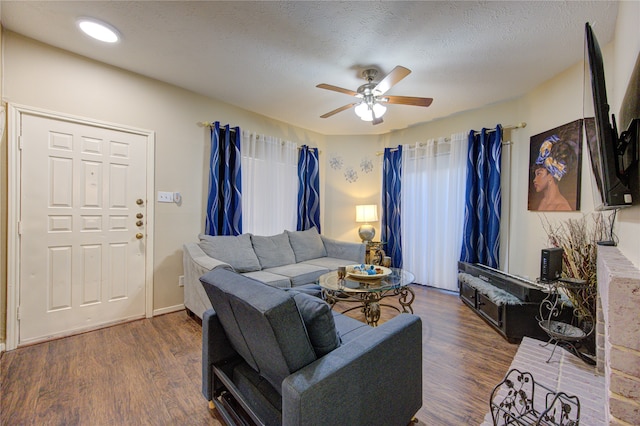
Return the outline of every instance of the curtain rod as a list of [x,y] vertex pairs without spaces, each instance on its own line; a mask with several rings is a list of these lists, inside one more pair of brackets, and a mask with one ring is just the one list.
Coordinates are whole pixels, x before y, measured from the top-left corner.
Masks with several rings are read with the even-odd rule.
[[[525,122],[521,122],[515,125],[507,125],[503,126],[503,129],[517,129],[526,127],[527,123]],[[376,152],[376,156],[380,156],[384,154],[383,150],[378,152]],[[489,133],[497,131],[496,130],[496,128],[488,129]],[[421,147],[426,145],[425,141],[418,144]],[[507,143],[503,143],[503,145],[510,145],[513,143],[511,142],[505,142]],[[392,148],[391,150],[392,152],[397,151],[397,148]],[[451,140],[448,138],[443,139],[447,142]],[[480,134],[480,132],[474,132],[475,136],[476,135]]]
[[[515,125],[506,125],[501,128],[505,129],[517,129],[526,127],[527,123],[525,122],[521,122]],[[492,128],[487,130],[489,133],[497,131],[496,130],[496,128]],[[475,135],[478,135],[482,132],[474,132]]]
[[[202,122],[198,122],[197,124],[202,127],[211,127],[215,124],[213,122],[209,122],[203,121]],[[264,138],[264,136],[262,135],[257,135],[258,138]],[[281,141],[281,145],[284,146],[285,142],[286,141]],[[320,150],[318,150],[318,154],[320,154],[323,152]],[[300,147],[296,148],[299,150],[302,148]]]

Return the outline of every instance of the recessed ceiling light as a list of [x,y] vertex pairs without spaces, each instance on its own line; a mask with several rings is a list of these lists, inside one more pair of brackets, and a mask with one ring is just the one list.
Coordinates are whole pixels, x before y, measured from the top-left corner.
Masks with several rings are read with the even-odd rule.
[[109,43],[116,43],[119,39],[118,31],[108,24],[92,18],[79,18],[77,22],[81,30],[92,38]]

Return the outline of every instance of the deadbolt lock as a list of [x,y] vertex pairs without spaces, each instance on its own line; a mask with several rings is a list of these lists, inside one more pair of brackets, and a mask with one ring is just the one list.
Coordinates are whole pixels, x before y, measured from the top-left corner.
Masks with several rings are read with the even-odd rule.
[[140,227],[143,226],[143,221],[139,220],[136,222],[136,226]]
[[138,205],[141,205],[145,202],[141,199],[137,199],[136,202]]
[[145,236],[141,233],[137,233],[136,235],[136,239],[141,239]]
[[141,213],[137,213],[136,216],[137,219],[141,219],[143,218],[143,214]]

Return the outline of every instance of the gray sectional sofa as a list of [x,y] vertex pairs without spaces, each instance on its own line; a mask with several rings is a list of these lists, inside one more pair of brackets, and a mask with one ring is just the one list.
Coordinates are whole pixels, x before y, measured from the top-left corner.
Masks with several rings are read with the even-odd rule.
[[212,236],[201,234],[197,243],[188,243],[183,246],[184,280],[184,302],[187,310],[201,318],[204,311],[212,307],[210,302],[199,280],[207,272],[219,268],[231,270],[274,287],[285,288],[293,288],[315,283],[320,275],[335,270],[339,267],[364,262],[366,246],[361,243],[344,242],[328,238],[319,234],[315,227],[304,231],[286,231],[280,234],[271,236],[260,236],[249,234],[243,234],[239,236]]
[[216,269],[201,277],[202,285],[214,306],[203,314],[202,390],[212,409],[216,407],[228,425],[254,424],[299,426],[330,425],[407,425],[422,405],[422,325],[420,317],[410,314],[400,314],[376,328],[331,310],[324,300],[296,290],[284,291],[225,269]]

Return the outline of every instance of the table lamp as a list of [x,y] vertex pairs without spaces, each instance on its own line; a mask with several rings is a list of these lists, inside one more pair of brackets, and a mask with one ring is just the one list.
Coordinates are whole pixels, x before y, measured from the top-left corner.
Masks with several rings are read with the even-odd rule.
[[365,224],[360,226],[358,231],[359,235],[363,242],[370,242],[375,235],[375,229],[369,222],[378,222],[377,209],[377,205],[356,205],[356,222]]

